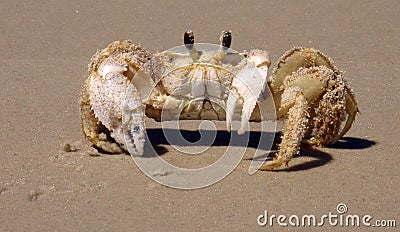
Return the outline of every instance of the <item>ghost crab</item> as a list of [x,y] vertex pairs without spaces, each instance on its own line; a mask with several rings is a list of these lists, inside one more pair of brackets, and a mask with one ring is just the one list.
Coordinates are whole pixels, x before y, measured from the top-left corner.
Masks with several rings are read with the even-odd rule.
[[[94,54],[88,67],[88,75],[81,92],[80,102],[82,129],[85,135],[97,148],[110,153],[120,153],[127,150],[132,154],[141,155],[143,150],[145,132],[144,115],[159,121],[164,120],[184,120],[188,119],[207,120],[226,120],[228,132],[231,128],[232,120],[241,120],[239,134],[243,134],[247,129],[249,120],[259,122],[264,119],[263,110],[274,108],[276,119],[286,118],[282,140],[275,158],[260,168],[262,170],[274,169],[288,163],[294,154],[298,153],[301,142],[307,140],[310,144],[327,146],[335,143],[349,130],[358,111],[356,100],[352,90],[332,60],[320,51],[312,48],[295,47],[284,54],[278,61],[269,77],[267,75],[270,64],[269,53],[262,50],[256,49],[239,53],[229,49],[232,37],[230,31],[223,31],[220,38],[220,47],[211,51],[198,49],[199,44],[194,44],[193,31],[187,31],[184,35],[184,52],[170,51],[152,54],[140,46],[136,46],[130,41],[116,41]],[[272,97],[265,93],[270,91]]]

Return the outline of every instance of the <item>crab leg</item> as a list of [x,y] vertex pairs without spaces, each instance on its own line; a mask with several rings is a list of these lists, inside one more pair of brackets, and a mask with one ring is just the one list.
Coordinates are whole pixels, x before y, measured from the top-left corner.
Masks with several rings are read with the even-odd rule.
[[346,100],[345,107],[347,115],[347,119],[345,125],[341,131],[336,137],[332,139],[330,143],[331,145],[335,143],[344,136],[344,135],[351,127],[355,119],[357,112],[359,112],[355,98],[351,88],[350,87],[346,85],[345,88],[345,98]]
[[[231,92],[229,95],[229,96],[226,103],[226,121],[227,131],[230,132],[231,130],[231,126],[235,111],[236,105],[239,99],[236,93],[235,92]],[[233,89],[232,91],[234,91]]]
[[[291,82],[286,77],[299,69],[313,67],[329,69],[334,73],[334,77],[329,77],[329,82],[336,83],[336,87],[340,89],[346,89],[342,91],[335,90],[338,96],[335,96],[328,92],[322,98],[319,106],[317,106],[321,112],[317,113],[315,122],[309,121],[309,128],[314,127],[315,139],[311,143],[326,145],[330,145],[336,143],[350,128],[358,111],[357,104],[351,89],[342,77],[340,72],[331,59],[323,53],[318,50],[311,48],[295,47],[284,54],[279,60],[272,73],[270,84],[275,96],[277,94],[285,88],[285,82]],[[309,96],[304,88],[308,88],[308,86],[302,86],[303,92],[309,102],[315,101],[319,98],[317,95],[321,94],[321,91],[316,91],[314,96]],[[331,113],[336,115],[332,118],[336,118],[328,126],[327,122],[323,123],[321,118],[325,111],[330,116],[325,119],[330,121]],[[344,116],[343,109],[344,107],[347,114],[346,124],[340,132],[340,125]],[[336,105],[328,106],[330,101],[336,102]],[[280,116],[286,114],[282,110]],[[311,129],[306,133],[311,135]],[[337,135],[335,136],[328,136],[329,134]],[[311,84],[310,81],[305,82]],[[345,99],[345,103],[343,103],[343,99]],[[325,125],[324,128],[320,126]]]
[[263,166],[260,170],[269,170],[277,168],[283,164],[287,164],[291,159],[294,154],[298,153],[301,143],[307,131],[310,116],[309,109],[310,106],[308,102],[313,102],[321,98],[325,91],[325,87],[334,76],[334,72],[330,69],[324,66],[318,67],[302,68],[287,77],[286,81],[282,83],[285,90],[280,96],[278,91],[274,94],[274,98],[281,100],[277,102],[277,117],[278,119],[288,114],[288,119],[286,120],[284,132],[276,159]]
[[345,114],[345,96],[344,83],[341,76],[334,75],[332,71],[332,74],[327,82],[327,90],[324,94],[319,102],[319,104],[315,111],[316,115],[314,121],[314,138],[312,138],[310,142],[313,144],[322,145],[326,146],[332,142],[335,136],[339,134],[340,126],[344,120]]
[[283,164],[287,164],[291,160],[292,156],[298,152],[300,144],[303,138],[306,131],[306,127],[308,120],[308,104],[306,99],[302,92],[300,87],[289,87],[282,93],[282,109],[290,108],[288,114],[288,118],[285,124],[285,129],[281,144],[279,145],[280,149],[275,159],[260,168],[260,170],[271,170],[279,167]]
[[273,70],[270,84],[273,90],[278,91],[281,89],[287,76],[291,74],[300,68],[306,68],[320,66],[325,66],[332,70],[337,74],[341,74],[337,68],[333,63],[332,59],[327,56],[323,53],[313,48],[295,47],[281,56],[278,61],[277,64]]
[[[244,134],[248,126],[248,122],[253,111],[256,105],[258,99],[261,93],[266,86],[266,78],[265,78],[269,63],[268,65],[263,63],[260,67],[255,66],[254,62],[249,59],[244,67],[237,75],[233,80],[232,85],[232,92],[229,94],[226,105],[227,105],[227,115],[226,120],[227,126],[227,130],[230,131],[231,127],[231,121],[234,115],[235,106],[239,99],[241,100],[242,104],[241,127],[238,131],[238,135]],[[262,71],[258,70],[262,68]]]

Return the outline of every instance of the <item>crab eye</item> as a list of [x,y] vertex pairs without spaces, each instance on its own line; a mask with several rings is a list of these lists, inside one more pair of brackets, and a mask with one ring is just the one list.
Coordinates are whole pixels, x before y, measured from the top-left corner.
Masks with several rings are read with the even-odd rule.
[[226,48],[229,48],[231,45],[232,38],[231,31],[225,30],[223,31],[222,31],[220,39],[221,45],[222,46]]
[[193,47],[194,41],[194,33],[190,30],[189,30],[184,33],[184,43],[186,47],[186,48],[191,49]]

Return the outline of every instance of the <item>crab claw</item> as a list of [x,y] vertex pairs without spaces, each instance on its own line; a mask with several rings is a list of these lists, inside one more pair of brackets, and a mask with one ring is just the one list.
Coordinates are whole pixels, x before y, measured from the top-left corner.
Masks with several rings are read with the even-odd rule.
[[227,130],[230,131],[231,125],[231,121],[233,118],[236,104],[240,98],[242,103],[241,124],[238,134],[240,135],[244,134],[248,126],[248,122],[258,99],[263,90],[267,87],[267,74],[270,63],[269,59],[269,55],[267,52],[259,50],[253,50],[248,53],[248,58],[243,60],[244,67],[237,74],[232,83],[232,91],[228,97],[226,105],[227,109],[226,121],[227,125]]
[[[81,91],[80,102],[81,123],[83,132],[86,138],[93,143],[94,147],[102,151],[113,154],[125,152],[129,146],[129,151],[135,154],[143,154],[144,135],[143,110],[143,100],[147,100],[149,89],[152,89],[152,81],[150,75],[141,75],[146,71],[141,71],[145,64],[151,59],[152,55],[140,46],[134,45],[130,40],[114,41],[103,49],[98,51],[92,56],[91,61],[88,66],[88,76]],[[140,92],[129,88],[134,85]]]
[[[122,73],[125,70],[123,66],[117,66],[117,65],[110,67],[104,64],[104,71],[99,71],[100,77],[96,72],[89,77],[89,89],[91,108],[98,119],[110,132],[110,136],[119,144],[123,144],[122,128],[120,127],[121,121],[122,106],[119,104],[124,100],[126,88],[129,86],[129,82]],[[110,91],[111,88],[114,91]]]
[[125,102],[123,109],[122,122],[123,132],[125,141],[125,145],[127,149],[131,155],[142,155],[144,151],[145,136],[144,115],[144,109],[141,98],[140,99],[140,94],[137,90],[134,85],[130,85],[127,90]]

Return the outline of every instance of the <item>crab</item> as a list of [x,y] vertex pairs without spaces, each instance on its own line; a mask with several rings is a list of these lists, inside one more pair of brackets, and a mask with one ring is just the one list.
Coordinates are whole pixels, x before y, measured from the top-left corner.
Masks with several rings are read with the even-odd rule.
[[267,119],[263,116],[273,107],[275,119],[285,119],[282,139],[274,159],[261,166],[261,170],[275,169],[289,163],[293,156],[298,153],[302,142],[306,142],[313,145],[328,146],[337,142],[350,129],[358,111],[357,103],[353,91],[346,80],[330,58],[314,48],[294,47],[280,57],[270,75],[268,71],[271,63],[269,53],[263,50],[255,49],[249,51],[237,52],[230,49],[232,36],[230,31],[223,31],[220,38],[220,45],[209,50],[194,42],[194,34],[190,30],[184,33],[184,51],[173,49],[165,52],[152,54],[140,46],[133,44],[130,40],[116,41],[94,54],[88,67],[88,76],[81,91],[80,106],[82,130],[87,139],[91,141],[96,148],[109,153],[120,153],[127,151],[133,155],[142,155],[144,151],[145,133],[144,116],[150,117],[157,121],[172,120],[226,120],[227,130],[231,130],[233,121],[240,121],[240,127],[237,132],[242,135],[248,129],[249,121],[260,122]]

